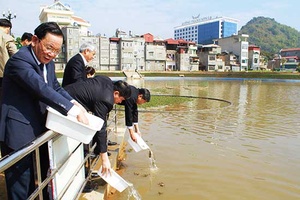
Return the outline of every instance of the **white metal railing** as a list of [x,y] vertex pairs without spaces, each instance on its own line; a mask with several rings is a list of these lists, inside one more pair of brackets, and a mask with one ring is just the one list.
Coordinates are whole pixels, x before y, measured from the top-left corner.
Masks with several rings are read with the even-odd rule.
[[29,144],[25,146],[19,150],[14,152],[11,154],[1,158],[0,163],[0,173],[2,173],[7,169],[23,158],[27,155],[33,152],[34,152],[35,156],[35,163],[34,163],[36,171],[36,178],[38,187],[37,188],[32,194],[29,199],[33,199],[38,196],[42,199],[42,189],[45,188],[51,179],[47,179],[42,182],[41,181],[41,173],[39,164],[38,164],[40,160],[39,155],[39,147],[56,136],[58,134],[52,131],[48,131]]
[[[34,192],[30,196],[27,200],[32,200],[37,198],[41,200],[43,199],[42,190],[47,187],[50,182],[62,167],[69,159],[73,155],[72,151],[68,157],[64,158],[63,162],[57,165],[55,169],[53,169],[46,179],[42,181],[41,176],[40,162],[39,151],[39,147],[49,141],[61,136],[61,135],[51,130],[49,130],[21,149],[1,158],[0,161],[0,173],[2,173],[27,155],[33,153],[35,158],[34,161],[34,168],[36,171],[35,179],[37,186]],[[91,169],[92,169],[90,157],[96,145],[93,146],[89,145],[89,151],[80,162],[79,166],[77,167],[76,171],[71,178],[63,188],[61,192],[55,199],[60,199],[66,192],[69,188],[73,180],[76,175],[82,168],[88,161],[90,168],[88,174],[80,188],[77,195],[74,199],[78,199],[83,189],[87,182],[91,177]],[[107,122],[107,127],[112,124],[113,124],[115,132],[117,129],[117,110],[115,106],[113,117],[112,115],[111,120]],[[99,157],[95,158],[99,160]]]

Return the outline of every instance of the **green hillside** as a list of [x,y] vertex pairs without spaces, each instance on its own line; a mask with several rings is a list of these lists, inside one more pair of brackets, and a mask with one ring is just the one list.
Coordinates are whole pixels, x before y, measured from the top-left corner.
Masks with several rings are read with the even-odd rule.
[[281,24],[277,22],[272,18],[260,17],[255,17],[251,20],[244,26],[240,29],[239,34],[249,34],[249,44],[254,44],[260,47],[263,53],[264,52],[267,54],[274,54],[279,53],[280,49],[287,48],[300,48],[300,32],[293,28],[289,26]]

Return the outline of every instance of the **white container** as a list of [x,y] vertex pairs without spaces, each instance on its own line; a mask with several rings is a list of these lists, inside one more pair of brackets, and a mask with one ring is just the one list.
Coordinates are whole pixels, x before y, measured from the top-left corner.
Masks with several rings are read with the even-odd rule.
[[46,123],[46,127],[51,130],[79,141],[85,144],[89,144],[96,132],[100,130],[102,128],[104,121],[100,118],[91,114],[87,113],[86,114],[87,117],[89,121],[89,125],[86,125],[82,123],[78,122],[76,118],[71,116],[65,116],[61,114],[57,111],[50,107],[47,108],[48,111]]
[[135,151],[136,152],[140,152],[138,151],[149,149],[149,147],[145,142],[140,136],[138,133],[134,133],[135,137],[136,135],[137,141],[138,142],[134,142],[131,138],[131,137],[128,138],[128,142],[132,147]]
[[103,179],[111,186],[120,192],[121,192],[126,189],[129,185],[130,184],[126,181],[118,174],[112,169],[110,170],[111,172],[111,174],[101,174],[102,166],[101,167],[98,172],[98,175]]

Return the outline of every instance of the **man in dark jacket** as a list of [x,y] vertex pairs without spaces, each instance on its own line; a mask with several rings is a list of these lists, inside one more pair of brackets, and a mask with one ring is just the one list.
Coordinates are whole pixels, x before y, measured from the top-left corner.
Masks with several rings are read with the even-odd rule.
[[84,81],[74,83],[67,86],[64,89],[87,110],[104,120],[103,127],[95,135],[93,139],[93,144],[97,143],[96,147],[94,150],[95,155],[100,155],[102,162],[102,173],[108,173],[111,167],[110,162],[108,158],[107,151],[107,134],[106,130],[107,126],[107,118],[109,113],[112,109],[115,103],[119,103],[126,99],[130,97],[131,93],[129,86],[126,82],[122,81],[118,81],[114,82],[108,77],[104,76],[97,76],[93,78],[90,78]]
[[[63,41],[63,33],[57,24],[53,22],[49,22],[40,24],[35,30],[31,45],[20,49],[14,56],[9,59],[5,67],[3,82],[3,96],[1,104],[0,127],[1,155],[5,156],[31,142],[46,131],[45,123],[47,114],[46,110],[46,106],[50,106],[65,115],[69,114],[77,117],[78,121],[88,124],[88,121],[83,109],[63,88],[61,88],[55,74],[55,68],[53,60],[60,52]],[[5,171],[6,185],[7,187],[8,199],[12,200],[21,199],[27,199],[31,193],[35,190],[35,185],[33,159],[33,154],[31,153]],[[49,160],[47,147],[47,143],[40,147],[41,173],[43,181],[47,176],[47,172],[49,165]],[[49,199],[45,188],[43,199]]]
[[140,105],[150,101],[150,96],[151,98],[150,92],[148,89],[144,88],[137,88],[131,85],[130,87],[131,89],[131,97],[121,102],[120,105],[125,105],[125,121],[127,128],[128,128],[131,139],[136,142],[136,138],[133,133],[135,132],[139,134],[141,134],[139,129],[138,122],[138,105]]
[[80,46],[79,53],[72,57],[68,62],[64,71],[62,86],[64,87],[70,84],[74,83],[78,81],[82,81],[87,79],[87,75],[86,70],[87,65],[94,57],[96,52],[96,48],[92,43],[88,42],[84,43]]

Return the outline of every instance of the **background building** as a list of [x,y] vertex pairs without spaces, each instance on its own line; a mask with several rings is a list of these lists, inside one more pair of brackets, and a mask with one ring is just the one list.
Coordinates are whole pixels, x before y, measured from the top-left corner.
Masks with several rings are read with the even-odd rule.
[[91,35],[91,33],[88,29],[91,25],[91,24],[80,17],[74,15],[74,13],[69,6],[63,4],[59,1],[55,1],[53,5],[47,6],[41,6],[40,9],[40,14],[39,18],[41,23],[52,21],[52,22],[56,22],[59,26],[63,27],[68,26],[75,26],[79,28],[79,33],[84,36]]
[[[237,20],[225,17],[204,17],[206,18],[193,17],[193,20],[186,22],[174,29],[174,39],[164,39],[154,37],[151,33],[141,34],[132,34],[132,31],[126,32],[117,28],[115,36],[109,37],[98,35],[95,36],[87,29],[92,25],[80,17],[76,16],[69,6],[64,4],[59,1],[55,1],[51,6],[41,6],[40,21],[42,22],[53,21],[58,23],[62,29],[65,37],[65,41],[61,52],[55,60],[56,70],[64,70],[65,66],[69,59],[79,52],[79,47],[85,42],[90,42],[96,46],[96,53],[95,58],[88,64],[98,70],[113,71],[117,70],[128,71],[196,71],[200,70],[213,71],[226,71],[224,70],[241,71],[259,68],[259,51],[255,48],[250,48],[248,52],[248,35],[237,35]],[[248,53],[250,56],[249,66],[248,64]]]
[[216,41],[217,45],[219,45],[223,51],[227,52],[232,53],[236,56],[239,62],[240,68],[238,71],[247,71],[248,69],[248,50],[249,44],[248,39],[249,35],[243,34],[241,35],[233,35],[229,37],[217,39]]
[[199,16],[197,17],[193,17],[193,20],[185,22],[180,26],[175,27],[174,30],[174,39],[184,39],[188,41],[193,41],[197,43],[195,44],[212,44],[214,39],[222,38],[230,36],[238,33],[238,29],[237,26],[238,20],[232,18],[224,17],[209,17],[199,18]]
[[280,53],[280,57],[279,58],[281,63],[280,64],[280,69],[283,70],[296,70],[299,66],[300,68],[300,48],[290,48],[286,49],[281,49],[279,53]]
[[249,63],[249,69],[254,70],[259,70],[260,68],[260,48],[258,46],[254,45],[249,45],[248,49],[249,55],[248,53],[249,61],[248,59]]
[[198,50],[198,54],[200,62],[200,70],[211,71],[224,71],[224,61],[220,58],[217,56],[221,54],[221,47],[215,44],[211,44],[209,45],[199,45]]

